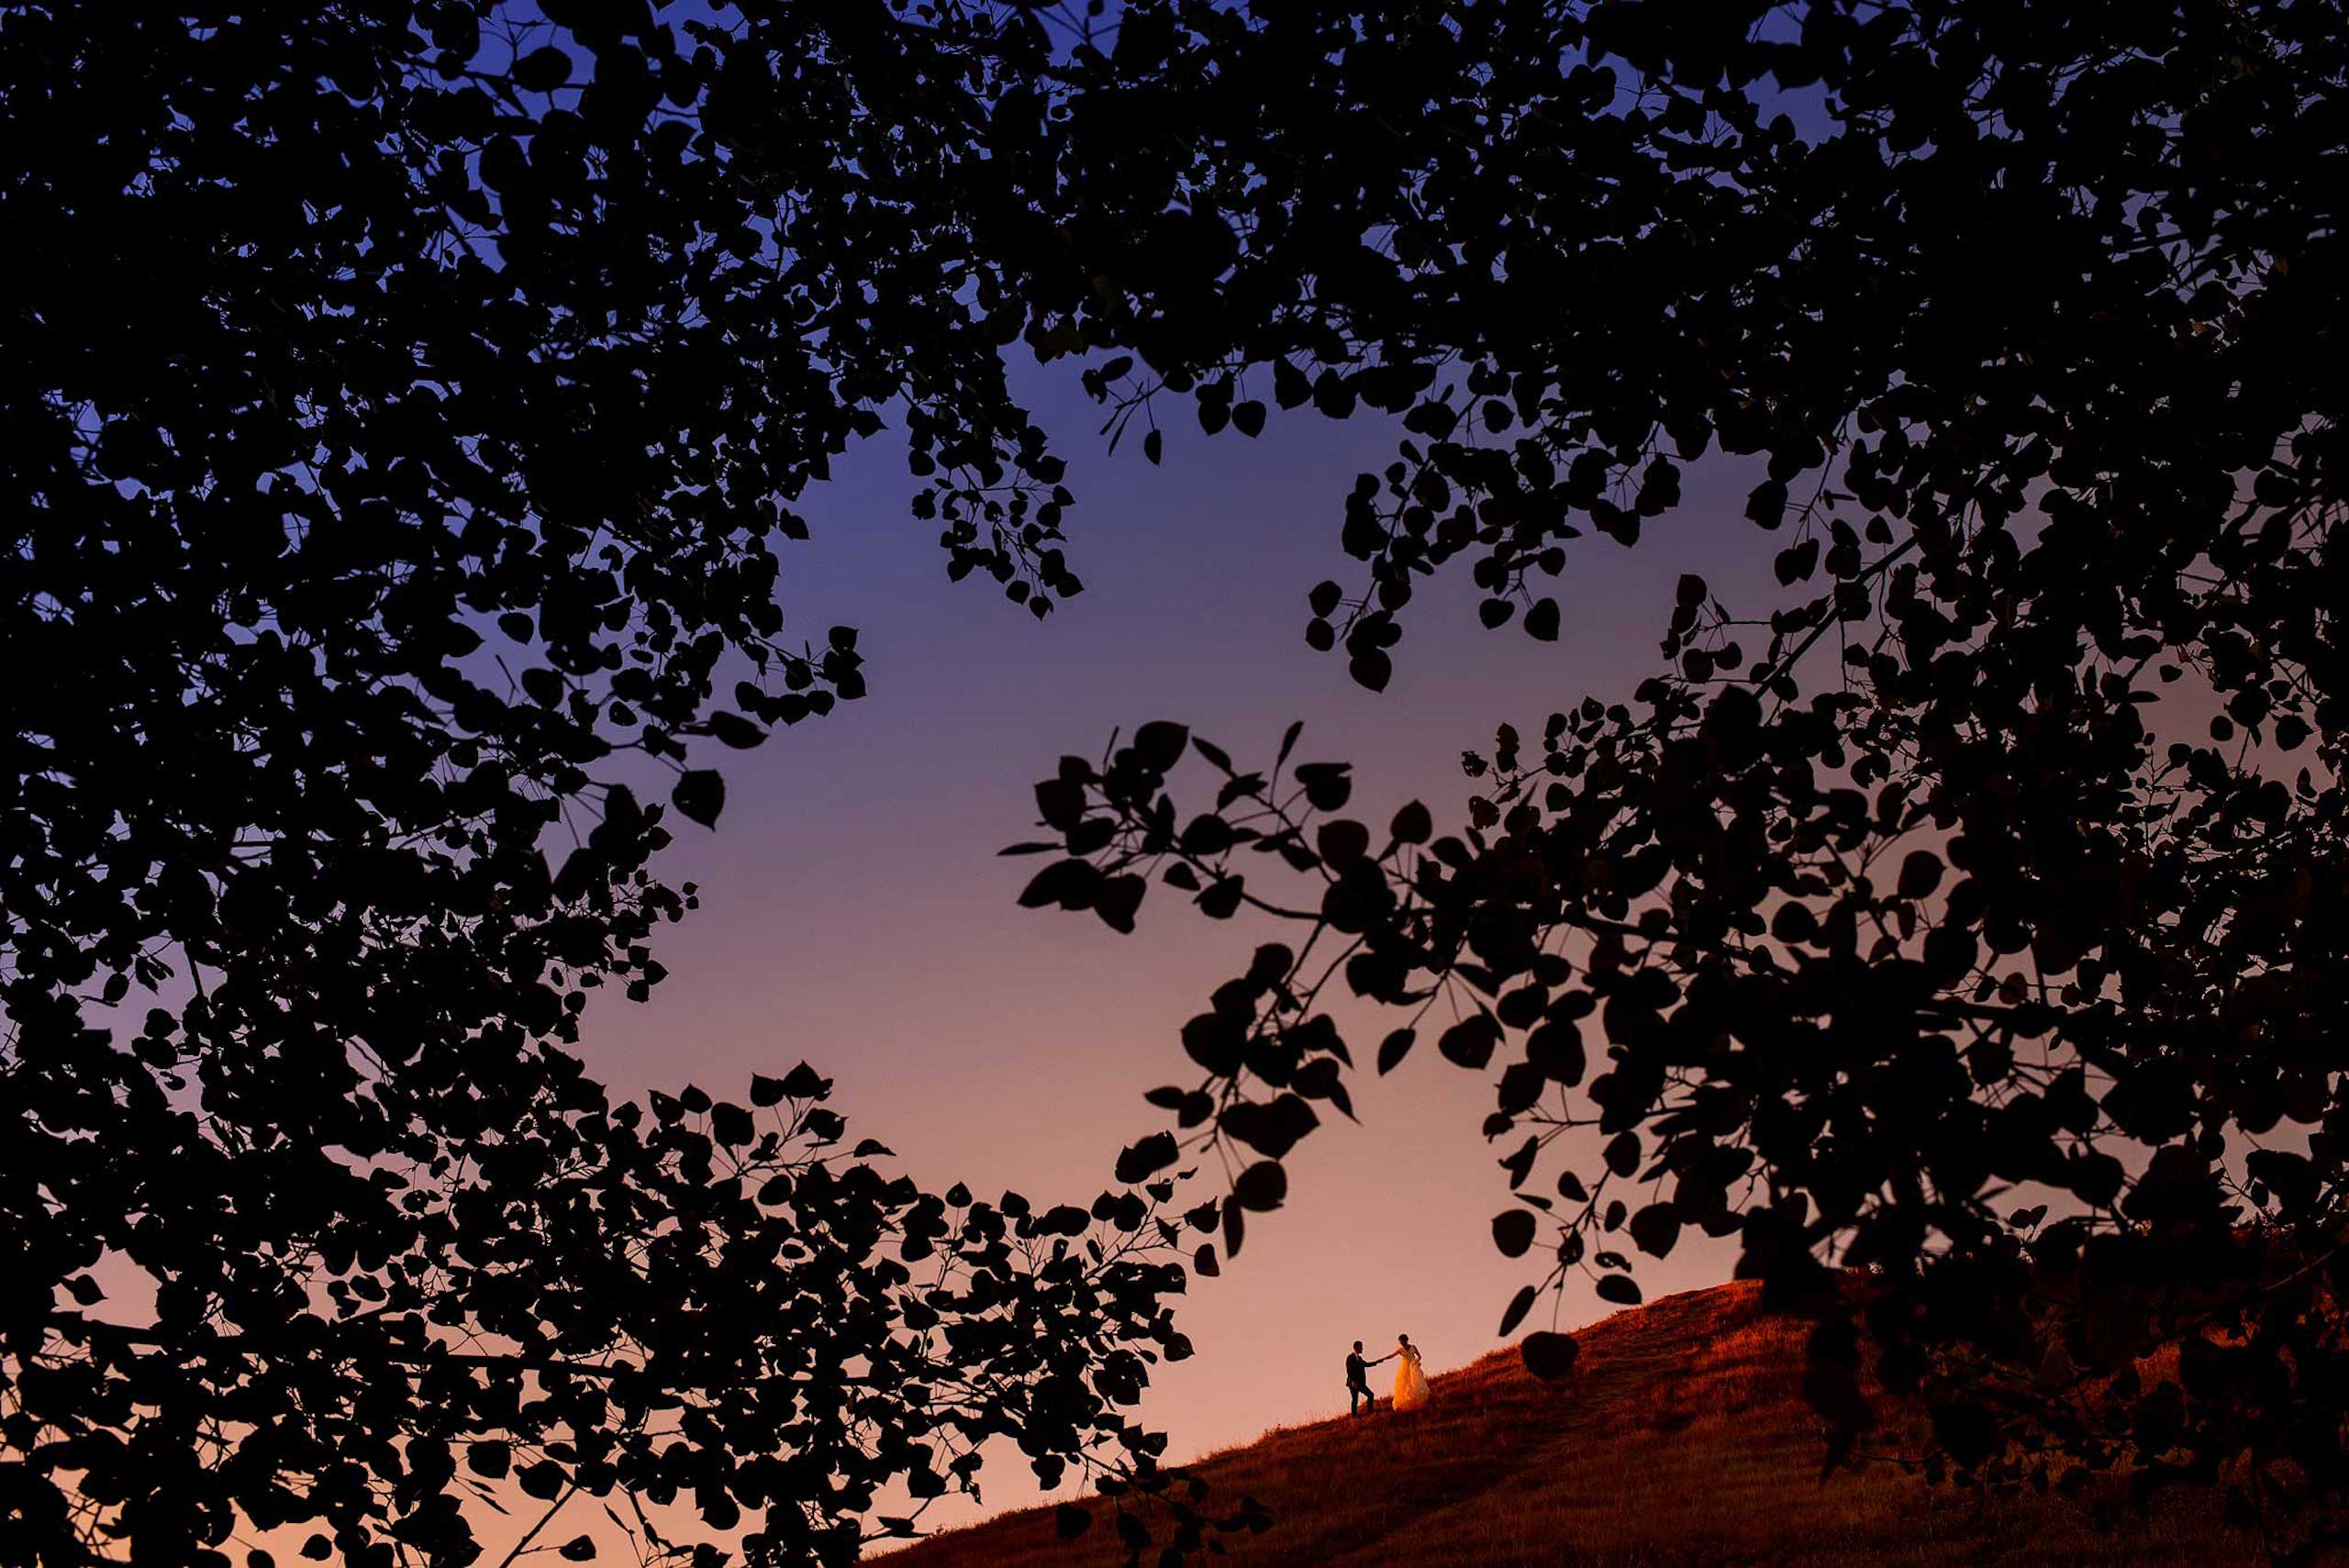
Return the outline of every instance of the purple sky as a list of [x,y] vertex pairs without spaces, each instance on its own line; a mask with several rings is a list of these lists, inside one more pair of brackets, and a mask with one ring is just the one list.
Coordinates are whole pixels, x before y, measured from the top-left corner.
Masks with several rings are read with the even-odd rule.
[[[1018,909],[1014,898],[1038,862],[995,854],[1032,831],[1031,785],[1066,751],[1097,755],[1113,726],[1176,718],[1246,759],[1268,759],[1288,720],[1308,719],[1297,758],[1356,763],[1354,814],[1375,823],[1414,795],[1455,822],[1467,792],[1456,759],[1508,719],[1536,734],[1546,713],[1588,692],[1620,697],[1653,668],[1676,573],[1696,565],[1717,584],[1765,582],[1776,539],[1742,520],[1743,485],[1719,466],[1692,473],[1687,506],[1629,551],[1597,535],[1576,542],[1555,588],[1566,614],[1559,643],[1479,628],[1464,561],[1411,606],[1390,690],[1367,694],[1302,641],[1305,592],[1323,576],[1359,581],[1336,542],[1341,501],[1354,474],[1392,458],[1391,436],[1375,422],[1279,415],[1260,440],[1171,428],[1163,469],[1127,449],[1105,457],[1070,367],[1025,377],[1072,468],[1071,559],[1087,589],[1040,625],[985,582],[947,583],[934,529],[907,513],[911,484],[884,438],[806,505],[816,536],[785,555],[785,636],[818,639],[833,621],[858,625],[873,695],[728,761],[729,804],[717,835],[685,827],[665,869],[702,885],[704,905],[658,951],[672,974],[645,1006],[603,1000],[586,1017],[584,1052],[618,1092],[694,1080],[716,1092],[805,1058],[839,1081],[835,1101],[859,1134],[882,1138],[922,1182],[1084,1202],[1103,1186],[1119,1148],[1160,1122],[1139,1096],[1151,1084],[1195,1077],[1176,1031],[1263,936],[1244,920],[1214,924],[1160,889],[1124,939],[1087,917]],[[1143,1409],[1184,1458],[1342,1407],[1341,1359],[1353,1338],[1382,1350],[1407,1330],[1440,1369],[1490,1350],[1507,1297],[1528,1275],[1493,1250],[1486,1222],[1507,1196],[1479,1129],[1491,1089],[1428,1051],[1353,1089],[1363,1126],[1336,1125],[1291,1157],[1292,1196],[1219,1279],[1197,1281],[1181,1317],[1199,1355],[1162,1373]],[[1642,1273],[1652,1294],[1725,1277],[1727,1254],[1692,1244]],[[1006,1453],[987,1470],[989,1509],[1035,1497],[1023,1464]],[[1585,1284],[1567,1297],[1567,1324],[1604,1315]],[[1389,1023],[1352,1013],[1358,1058]],[[925,1524],[969,1517],[950,1499]]]

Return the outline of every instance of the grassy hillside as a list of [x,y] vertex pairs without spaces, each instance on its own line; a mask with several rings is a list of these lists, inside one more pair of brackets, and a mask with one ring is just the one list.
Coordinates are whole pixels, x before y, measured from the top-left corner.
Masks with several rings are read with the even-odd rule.
[[[1275,1518],[1264,1536],[1225,1538],[1235,1563],[1394,1568],[1701,1564],[2249,1564],[2261,1560],[2252,1541],[2219,1528],[2212,1499],[2167,1497],[2150,1518],[2125,1519],[2112,1534],[2098,1534],[2071,1503],[2036,1497],[1984,1506],[1969,1496],[1929,1488],[1884,1463],[1820,1482],[1817,1425],[1800,1398],[1802,1328],[1761,1313],[1753,1287],[1733,1285],[1663,1299],[1583,1330],[1580,1366],[1560,1385],[1536,1383],[1507,1351],[1436,1379],[1429,1411],[1273,1429],[1256,1443],[1210,1457],[1198,1467],[1212,1484],[1211,1510],[1252,1494]],[[1057,1540],[1050,1510],[1039,1508],[942,1536],[887,1558],[893,1568],[1099,1568],[1120,1558],[1104,1518],[1077,1543]],[[1879,1447],[1907,1446],[1887,1431]]]

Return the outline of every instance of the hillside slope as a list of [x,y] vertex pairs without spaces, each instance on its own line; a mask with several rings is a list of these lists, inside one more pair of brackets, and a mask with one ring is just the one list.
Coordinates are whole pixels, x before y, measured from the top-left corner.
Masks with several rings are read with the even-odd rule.
[[[2210,1498],[2163,1498],[2155,1513],[2099,1535],[2073,1504],[2035,1497],[1983,1506],[1968,1496],[1930,1489],[1885,1462],[1820,1482],[1818,1427],[1801,1398],[1802,1327],[1762,1313],[1753,1286],[1731,1285],[1663,1299],[1583,1330],[1580,1366],[1563,1385],[1542,1385],[1523,1372],[1513,1349],[1435,1378],[1429,1411],[1275,1429],[1255,1443],[1204,1460],[1211,1511],[1254,1496],[1275,1518],[1264,1535],[1225,1537],[1229,1562],[1357,1568],[1508,1568],[1512,1565],[1820,1564],[2250,1564],[2262,1559],[2250,1539],[2221,1529]],[[1095,1568],[1121,1560],[1097,1498],[1096,1527],[1076,1543],[1057,1540],[1050,1509],[1027,1510],[937,1538],[886,1558],[892,1568]]]

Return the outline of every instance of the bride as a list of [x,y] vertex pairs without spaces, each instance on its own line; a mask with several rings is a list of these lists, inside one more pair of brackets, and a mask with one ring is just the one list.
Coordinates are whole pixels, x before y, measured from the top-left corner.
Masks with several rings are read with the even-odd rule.
[[1393,1407],[1396,1412],[1413,1411],[1426,1407],[1430,1401],[1430,1387],[1423,1372],[1419,1351],[1410,1343],[1408,1335],[1398,1335],[1398,1348],[1395,1354],[1398,1361],[1394,1387]]

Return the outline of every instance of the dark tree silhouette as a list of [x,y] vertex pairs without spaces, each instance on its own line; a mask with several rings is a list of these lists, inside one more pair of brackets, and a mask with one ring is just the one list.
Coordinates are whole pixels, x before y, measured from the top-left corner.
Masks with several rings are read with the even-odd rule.
[[[1268,405],[1400,415],[1399,457],[1347,497],[1342,539],[1364,578],[1314,588],[1306,637],[1381,688],[1417,584],[1465,555],[1489,624],[1557,638],[1562,612],[1538,587],[1596,530],[1626,546],[1674,520],[1691,459],[1750,466],[1748,518],[1781,537],[1778,599],[1729,606],[1695,572],[1681,580],[1656,673],[1626,704],[1581,699],[1464,762],[1479,792],[1453,831],[1415,804],[1383,824],[1352,818],[1343,764],[1253,766],[1197,740],[1206,800],[1168,785],[1186,739],[1170,725],[1037,787],[1057,853],[1026,895],[1130,928],[1152,878],[1221,918],[1246,906],[1296,922],[1181,1031],[1197,1078],[1155,1091],[1184,1146],[1232,1159],[1225,1246],[1287,1192],[1282,1159],[1344,1095],[1352,1057],[1322,1004],[1335,985],[1408,1012],[1375,1053],[1384,1073],[1430,1033],[1447,1060],[1499,1077],[1489,1119],[1512,1196],[1492,1233],[1542,1276],[1507,1307],[1504,1333],[1572,1275],[1633,1303],[1632,1253],[1666,1254],[1687,1228],[1742,1240],[1742,1270],[1820,1301],[1812,1381],[1842,1459],[1866,1420],[1854,1373],[1871,1339],[1887,1385],[1932,1397],[1939,1470],[2004,1485],[2221,1483],[2282,1549],[2343,1539],[2349,1359],[2343,1321],[2349,929],[2342,505],[2349,17],[2339,4],[2259,0],[1332,6],[1229,7],[1183,0],[1129,6],[1112,54],[1083,57],[1063,167],[1093,285],[1062,292],[1075,341],[1137,351],[1091,382],[1120,419],[1187,397],[1206,431],[1263,429]],[[1563,1371],[1573,1346],[1546,1332],[1525,1344],[1535,1372]],[[1150,229],[1121,269],[1085,247]],[[1825,1292],[1831,1264],[1866,1271],[1858,1297]],[[1543,1169],[1560,1147],[1596,1167]]]
[[[1,209],[17,277],[1,327],[8,543],[0,616],[11,684],[0,811],[0,1563],[224,1562],[245,1530],[308,1530],[303,1555],[371,1564],[473,1560],[463,1488],[502,1477],[553,1507],[584,1491],[657,1552],[709,1564],[725,1553],[662,1541],[640,1507],[684,1501],[763,1561],[849,1561],[886,1485],[922,1499],[974,1484],[984,1439],[1011,1438],[1048,1481],[1070,1466],[1143,1473],[1163,1444],[1125,1415],[1156,1358],[1187,1353],[1163,1303],[1184,1282],[1154,1167],[1082,1208],[926,1195],[874,1169],[806,1067],[728,1102],[696,1089],[616,1106],[566,1051],[590,994],[657,983],[649,936],[696,901],[650,869],[676,817],[714,824],[724,802],[707,740],[740,749],[863,691],[853,630],[788,639],[774,604],[779,542],[806,533],[791,503],[891,410],[957,576],[983,571],[1039,616],[1077,586],[1057,550],[1060,464],[1006,389],[999,347],[1023,317],[969,223],[1041,134],[1041,28],[1014,10],[759,5],[671,23],[642,4],[0,6]],[[635,793],[669,770],[666,806]]]
[[[0,1559],[217,1561],[239,1524],[317,1526],[313,1551],[373,1563],[468,1557],[456,1466],[550,1495],[685,1499],[774,1560],[846,1557],[880,1485],[969,1482],[972,1441],[1013,1434],[1040,1470],[1149,1460],[1157,1441],[1120,1416],[1152,1355],[1176,1353],[1164,1173],[1203,1144],[1246,1151],[1219,1230],[1284,1201],[1284,1156],[1345,1093],[1346,1047],[1316,1002],[1329,984],[1438,1017],[1442,1054],[1480,1071],[1508,1051],[1488,1131],[1521,1197],[1494,1236],[1633,1300],[1627,1249],[1664,1253],[1687,1225],[1742,1238],[1748,1269],[1796,1290],[1838,1262],[1876,1271],[1861,1325],[1823,1307],[1813,1386],[1851,1440],[1860,1327],[1942,1413],[1940,1464],[2010,1484],[2125,1464],[2145,1485],[2223,1478],[2287,1540],[2337,1536],[2344,1476],[2338,1318],[2343,869],[2337,628],[2345,17],[2326,0],[1747,4],[1136,5],[1055,42],[1036,6],[753,5],[668,20],[646,6],[0,6],[1,196],[18,279],[5,320],[10,752],[0,814]],[[656,984],[649,937],[694,901],[651,871],[671,816],[714,823],[724,794],[707,758],[863,693],[853,631],[786,638],[772,594],[799,495],[852,440],[901,422],[952,573],[985,573],[1039,615],[1078,587],[1060,554],[1061,466],[1003,381],[1012,342],[1066,356],[1154,461],[1163,399],[1253,437],[1273,406],[1399,415],[1410,439],[1348,498],[1343,542],[1365,578],[1314,589],[1307,637],[1383,686],[1416,581],[1466,553],[1490,624],[1561,630],[1536,585],[1587,527],[1627,543],[1678,506],[1680,465],[1714,447],[1755,468],[1751,517],[1785,534],[1783,602],[1731,612],[1692,573],[1638,705],[1562,706],[1535,750],[1504,729],[1458,832],[1409,806],[1382,833],[1349,819],[1342,765],[1250,770],[1164,723],[1039,791],[1063,854],[1029,893],[1130,929],[1152,874],[1226,915],[1250,901],[1309,925],[1311,941],[1264,948],[1183,1035],[1202,1073],[1089,1208],[960,1205],[874,1174],[805,1075],[724,1103],[696,1091],[614,1108],[566,1050],[589,992]],[[1606,1168],[1531,1184],[1544,1146],[1595,1121]],[[1223,776],[1213,810],[1177,811],[1166,778],[1190,750]],[[1316,892],[1282,895],[1247,856],[1278,857]],[[1528,1364],[1563,1368],[1572,1345],[1535,1335]],[[153,1295],[100,1303],[98,1273]]]

